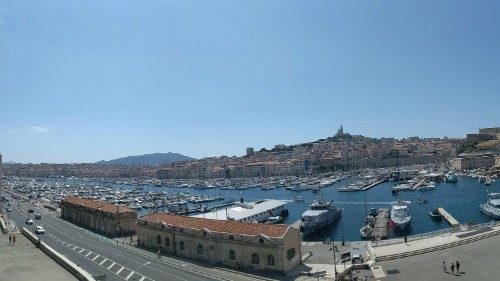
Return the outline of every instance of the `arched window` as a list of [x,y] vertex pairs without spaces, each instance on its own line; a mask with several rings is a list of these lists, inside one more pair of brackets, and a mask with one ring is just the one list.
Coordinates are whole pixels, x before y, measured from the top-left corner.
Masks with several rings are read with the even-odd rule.
[[161,245],[161,237],[162,236],[158,235],[156,241],[157,244],[160,245]]
[[273,255],[267,255],[267,265],[270,266],[275,266],[275,260]]
[[259,255],[255,253],[253,253],[252,256],[252,264],[258,264],[260,263],[259,259]]
[[169,237],[165,237],[165,245],[166,247],[170,247],[170,241]]
[[184,250],[185,249],[184,245],[184,241],[180,241],[180,250]]
[[203,247],[200,243],[198,246],[198,254],[201,254],[202,256],[203,252]]
[[229,260],[233,260],[234,262],[235,258],[235,251],[234,250],[230,250],[229,253]]

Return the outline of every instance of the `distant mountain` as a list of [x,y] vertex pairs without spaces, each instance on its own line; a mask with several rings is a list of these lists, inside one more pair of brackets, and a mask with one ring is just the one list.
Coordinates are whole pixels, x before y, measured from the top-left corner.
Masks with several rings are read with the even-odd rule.
[[190,157],[182,155],[183,154],[168,152],[170,153],[157,153],[141,155],[131,156],[124,157],[107,161],[103,160],[97,162],[94,164],[109,164],[130,165],[136,164],[143,165],[153,165],[168,164],[190,160],[195,159]]

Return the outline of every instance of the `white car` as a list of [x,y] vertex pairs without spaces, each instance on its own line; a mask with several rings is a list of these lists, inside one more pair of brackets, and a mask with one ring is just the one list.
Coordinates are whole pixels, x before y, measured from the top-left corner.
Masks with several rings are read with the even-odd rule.
[[28,225],[32,225],[34,223],[32,219],[26,219],[26,224]]
[[38,234],[44,234],[45,232],[45,231],[42,226],[36,226],[35,229],[35,233]]

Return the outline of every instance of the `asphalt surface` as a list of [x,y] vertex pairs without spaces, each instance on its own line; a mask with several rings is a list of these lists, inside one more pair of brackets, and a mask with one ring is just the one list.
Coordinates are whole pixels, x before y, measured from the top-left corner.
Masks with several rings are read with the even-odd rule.
[[[117,245],[116,240],[109,239],[80,228],[53,215],[50,215],[31,205],[12,203],[12,212],[8,213],[10,217],[20,227],[25,227],[34,233],[35,225],[42,225],[47,233],[38,235],[41,239],[54,249],[67,257],[86,271],[95,276],[106,274],[106,280],[117,281],[149,281],[172,280],[240,280],[245,281],[262,279],[249,275],[208,266],[205,267],[199,264],[164,256],[159,259],[140,250],[135,250]],[[35,213],[42,213],[42,220],[34,220],[34,225],[25,225],[26,217],[33,218]],[[28,213],[28,208],[36,209],[34,213]]]

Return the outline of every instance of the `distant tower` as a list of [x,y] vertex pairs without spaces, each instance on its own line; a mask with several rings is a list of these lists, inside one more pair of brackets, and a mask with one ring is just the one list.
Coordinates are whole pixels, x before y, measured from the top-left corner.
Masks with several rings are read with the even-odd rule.
[[344,134],[344,132],[342,124],[341,125],[337,132],[335,136],[343,136]]
[[250,147],[249,147],[247,148],[246,149],[246,155],[249,156],[254,154],[254,148]]

